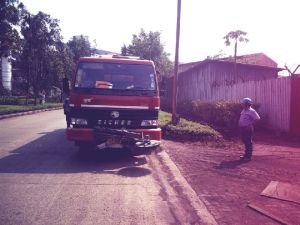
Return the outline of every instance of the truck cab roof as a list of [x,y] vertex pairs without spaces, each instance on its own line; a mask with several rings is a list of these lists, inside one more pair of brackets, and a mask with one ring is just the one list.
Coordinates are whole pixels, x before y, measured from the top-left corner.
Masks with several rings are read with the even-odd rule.
[[96,55],[98,56],[85,57],[81,57],[79,58],[79,62],[102,62],[115,63],[134,64],[143,64],[154,65],[153,61],[149,60],[146,60],[139,57],[131,56],[113,55]]

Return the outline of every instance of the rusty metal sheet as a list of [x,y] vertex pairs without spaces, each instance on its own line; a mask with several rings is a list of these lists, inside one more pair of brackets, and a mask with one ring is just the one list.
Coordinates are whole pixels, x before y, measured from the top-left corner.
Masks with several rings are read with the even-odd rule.
[[271,211],[264,207],[256,205],[255,203],[249,203],[248,206],[249,207],[254,210],[274,220],[280,223],[280,224],[287,225],[291,225],[293,224],[288,221],[286,221],[282,218],[275,214]]
[[287,201],[294,202],[300,204],[300,186],[287,183],[285,183],[277,181],[271,181],[267,187],[265,188],[261,194],[261,195],[269,197]]

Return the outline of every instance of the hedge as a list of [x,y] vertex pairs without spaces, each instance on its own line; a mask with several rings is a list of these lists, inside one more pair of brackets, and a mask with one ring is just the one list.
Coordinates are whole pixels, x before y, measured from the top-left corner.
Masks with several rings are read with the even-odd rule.
[[160,111],[159,118],[159,126],[160,126],[162,130],[163,138],[182,141],[219,141],[223,140],[222,135],[218,132],[209,126],[208,125],[204,125],[181,118],[179,123],[176,126],[172,125],[171,120],[171,114],[166,112]]
[[[211,125],[211,126],[220,131],[224,133],[235,133],[238,129],[238,122],[240,114],[243,109],[242,104],[236,101],[213,101],[194,100],[194,101],[182,103],[178,104],[178,112],[185,118]],[[254,104],[253,107],[258,110],[260,105]]]
[[[0,96],[0,105],[21,105],[34,104],[34,99],[32,98],[28,98],[26,101],[26,96]],[[58,98],[46,98],[46,102],[56,103],[60,102],[60,99]],[[41,99],[39,97],[37,100],[37,103],[39,103]]]
[[[198,122],[209,125],[224,134],[233,134],[237,132],[238,128],[238,122],[241,112],[243,108],[241,102],[235,101],[212,101],[196,100],[191,101],[178,102],[177,107],[177,111],[180,115],[180,116],[189,120]],[[163,106],[161,107],[169,110],[170,106],[169,102],[162,102]],[[253,108],[259,111],[259,105],[254,103]]]
[[4,115],[9,114],[23,112],[35,110],[44,109],[55,108],[62,107],[62,103],[47,103],[43,105],[7,105],[0,105],[0,115]]
[[[26,103],[26,96],[0,96],[0,104],[3,105],[25,105]],[[32,104],[34,103],[34,99],[30,98],[27,99],[27,104]]]

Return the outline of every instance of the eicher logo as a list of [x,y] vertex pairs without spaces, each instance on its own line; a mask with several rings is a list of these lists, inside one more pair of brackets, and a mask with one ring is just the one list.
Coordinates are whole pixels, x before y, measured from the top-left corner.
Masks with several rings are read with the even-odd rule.
[[119,112],[117,111],[112,111],[110,114],[110,116],[114,119],[119,117]]
[[92,98],[84,98],[83,101],[85,103],[91,103],[92,102]]

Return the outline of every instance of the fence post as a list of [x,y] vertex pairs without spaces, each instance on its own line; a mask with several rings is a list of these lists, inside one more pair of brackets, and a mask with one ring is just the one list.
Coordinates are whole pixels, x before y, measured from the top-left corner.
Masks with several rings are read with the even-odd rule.
[[290,113],[291,111],[290,118],[290,130],[291,134],[298,136],[300,136],[300,76],[292,76],[291,79],[291,108]]

